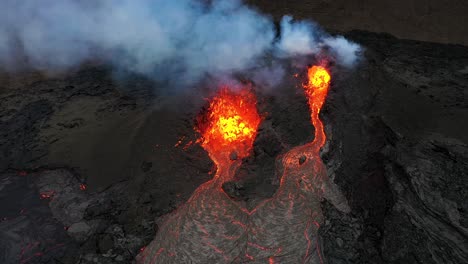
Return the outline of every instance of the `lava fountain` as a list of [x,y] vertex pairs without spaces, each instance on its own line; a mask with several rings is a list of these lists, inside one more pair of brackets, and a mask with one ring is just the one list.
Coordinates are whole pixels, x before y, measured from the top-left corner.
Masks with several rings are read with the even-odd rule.
[[261,119],[256,107],[256,98],[251,89],[247,87],[237,90],[231,90],[224,86],[211,101],[207,110],[197,117],[197,124],[196,129],[201,136],[198,142],[207,151],[217,168],[215,176],[209,181],[197,188],[193,194],[185,204],[167,217],[153,241],[137,258],[137,263],[153,264],[158,263],[230,263],[241,259],[246,248],[240,244],[245,243],[246,233],[245,224],[248,220],[248,214],[223,191],[222,184],[233,177],[243,158],[248,156],[252,148]]
[[[240,159],[247,157],[251,151],[253,143],[257,134],[257,130],[261,120],[256,107],[256,97],[248,87],[234,92],[227,87],[222,87],[216,96],[211,100],[208,110],[201,114],[197,119],[197,125],[196,130],[200,133],[201,137],[198,141],[204,149],[208,152],[210,157],[216,165],[218,170],[222,171],[228,168],[233,163]],[[216,174],[215,177],[224,176],[219,182],[224,182],[228,180],[231,175],[221,174]]]
[[326,136],[324,131],[323,124],[319,118],[319,114],[324,103],[328,92],[331,79],[331,77],[327,69],[321,66],[313,66],[308,69],[308,82],[304,85],[305,93],[308,99],[308,103],[310,108],[311,113],[311,117],[312,123],[315,129],[315,136],[314,138],[315,150],[319,150],[324,145],[326,140]]
[[266,200],[250,211],[241,204],[232,200],[222,189],[222,184],[233,177],[243,158],[249,155],[261,120],[256,107],[256,98],[249,88],[234,92],[224,87],[210,102],[208,110],[198,117],[196,130],[201,134],[199,142],[217,166],[217,171],[213,179],[200,186],[186,203],[166,218],[155,238],[137,258],[137,263],[151,264],[160,263],[278,263],[286,264],[309,263],[324,263],[317,234],[323,219],[320,202],[324,197],[342,211],[349,211],[346,201],[333,183],[328,178],[326,169],[318,153],[325,143],[326,137],[319,114],[326,98],[330,83],[331,77],[327,69],[321,66],[313,66],[308,69],[308,81],[304,86],[311,113],[311,119],[315,129],[315,137],[313,141],[292,149],[280,157],[282,167],[279,172],[282,176],[277,192],[271,198]]

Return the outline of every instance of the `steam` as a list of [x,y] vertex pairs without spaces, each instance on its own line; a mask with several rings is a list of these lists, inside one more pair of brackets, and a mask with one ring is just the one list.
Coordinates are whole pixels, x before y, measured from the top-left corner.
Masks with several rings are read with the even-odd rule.
[[306,21],[302,21],[294,22],[292,17],[286,15],[281,22],[281,37],[278,43],[277,42],[277,47],[281,53],[285,56],[289,56],[308,55],[318,53],[320,49],[319,40],[316,36],[315,32],[319,33],[316,26],[310,22]]
[[360,50],[359,45],[354,43],[350,42],[343,37],[339,36],[334,38],[332,37],[327,37],[323,39],[324,44],[329,47],[336,58],[342,65],[350,67],[354,65],[358,59],[358,53],[356,52]]
[[[212,0],[210,4],[197,0],[179,0],[175,1],[159,0],[105,0],[91,1],[69,0],[21,0],[1,0],[0,5],[0,68],[13,69],[22,63],[41,70],[64,70],[89,60],[99,60],[112,63],[115,67],[146,75],[157,80],[176,79],[184,84],[198,81],[206,75],[228,75],[255,67],[260,59],[267,53],[283,58],[292,56],[317,54],[324,46],[328,46],[338,62],[346,66],[351,66],[356,62],[359,46],[341,37],[334,38],[323,33],[314,25],[308,22],[295,21],[290,17],[285,17],[281,24],[281,36],[277,39],[273,21],[267,16],[261,14],[237,0]],[[255,75],[262,76],[270,72],[280,75],[283,71],[275,66],[267,69],[259,69]]]

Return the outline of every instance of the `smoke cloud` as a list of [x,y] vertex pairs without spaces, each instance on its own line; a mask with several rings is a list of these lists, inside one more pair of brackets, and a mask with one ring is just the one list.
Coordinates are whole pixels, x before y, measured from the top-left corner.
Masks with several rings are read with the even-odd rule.
[[[25,63],[34,68],[44,70],[65,70],[88,60],[102,60],[122,69],[146,75],[156,80],[175,79],[183,83],[197,82],[207,74],[227,76],[256,66],[259,59],[267,53],[283,58],[292,56],[317,54],[324,46],[328,46],[336,58],[337,62],[350,67],[356,62],[359,46],[341,37],[331,37],[320,31],[317,26],[309,22],[295,21],[290,17],[285,17],[281,23],[281,35],[277,38],[274,24],[269,16],[264,15],[236,0],[215,0],[211,1],[185,0],[170,1],[166,0],[102,0],[94,1],[72,0],[1,0],[0,5],[0,68],[13,69],[21,63]],[[269,71],[281,75],[283,70],[273,67],[269,69],[260,69],[257,75],[261,76]]]

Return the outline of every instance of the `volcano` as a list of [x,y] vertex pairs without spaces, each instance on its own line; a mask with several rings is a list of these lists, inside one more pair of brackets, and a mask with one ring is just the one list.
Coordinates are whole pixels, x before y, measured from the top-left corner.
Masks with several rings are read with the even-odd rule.
[[[248,70],[233,73],[234,78],[213,81],[222,65],[241,65],[242,59],[235,60],[240,50],[235,50],[228,59],[222,57],[207,64],[204,57],[197,57],[200,68],[212,70],[188,89],[180,88],[181,82],[151,78],[145,73],[117,68],[113,61],[87,61],[64,72],[46,72],[29,68],[0,70],[0,264],[181,263],[464,263],[468,257],[468,216],[467,197],[468,147],[467,126],[468,48],[464,46],[399,39],[391,35],[354,30],[342,33],[344,38],[362,47],[359,62],[351,67],[341,64],[336,49],[323,46],[317,54],[280,57],[267,53]],[[186,50],[182,47],[155,73],[166,73],[176,81],[191,76],[189,70],[176,63]],[[334,6],[323,1],[308,5],[297,0],[286,9],[307,17],[307,9],[318,5],[322,11]],[[283,15],[285,5],[264,1],[264,9]],[[336,17],[346,11],[320,13],[321,22],[333,19],[334,26],[340,24]],[[296,37],[293,48],[308,42]],[[126,46],[112,57],[125,57]],[[223,43],[214,51],[225,50],[231,43]],[[139,50],[141,57],[150,58],[155,55]],[[136,32],[131,43],[141,44]],[[199,52],[211,54],[212,46]],[[400,34],[403,28],[389,31]]]
[[[286,262],[291,251],[295,262],[339,262],[411,263],[417,260],[460,263],[466,254],[465,239],[464,188],[467,156],[464,128],[465,101],[457,96],[464,91],[468,51],[465,47],[399,40],[385,35],[353,31],[346,36],[366,47],[366,62],[351,72],[330,63],[291,71],[279,96],[259,93],[254,97],[248,85],[231,93],[221,89],[211,96],[201,115],[197,115],[205,103],[157,93],[153,83],[139,76],[130,76],[130,83],[116,83],[106,66],[87,66],[67,76],[51,78],[36,74],[17,76],[3,75],[2,110],[2,177],[1,184],[2,214],[0,248],[3,263],[77,263],[91,263],[95,259],[102,263],[130,263],[138,254],[139,262],[151,262],[152,258],[177,259],[177,234],[186,241],[198,237],[198,258],[225,261],[225,257],[243,261]],[[221,138],[202,136],[213,128],[225,128],[227,139],[252,134],[236,155],[226,152],[227,165],[217,165],[207,144]],[[229,97],[234,107],[241,104],[236,98],[246,100],[239,117],[208,114],[224,103],[223,96]],[[348,203],[315,187],[328,182],[343,193]],[[253,113],[253,124],[237,129],[243,121],[244,113]],[[212,182],[216,175],[229,175],[218,183]],[[197,216],[207,222],[183,221]],[[331,78],[328,86],[327,76],[319,67],[324,67]],[[154,109],[154,100],[166,103]],[[240,148],[233,144],[228,139],[227,148]],[[301,174],[302,167],[313,173]],[[304,221],[291,222],[290,216]],[[185,105],[184,111],[172,106]],[[260,233],[257,228],[268,227]]]

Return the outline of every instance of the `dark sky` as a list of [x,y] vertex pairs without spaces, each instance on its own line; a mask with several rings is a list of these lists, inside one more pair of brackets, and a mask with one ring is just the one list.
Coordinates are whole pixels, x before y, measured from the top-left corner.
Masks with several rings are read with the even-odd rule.
[[299,18],[310,18],[318,22],[326,28],[340,30],[360,29],[378,32],[386,32],[401,38],[427,41],[468,45],[468,0],[462,0],[291,0],[287,1],[267,0],[246,0],[246,2],[257,6],[261,9],[278,17],[284,14],[291,14]]

